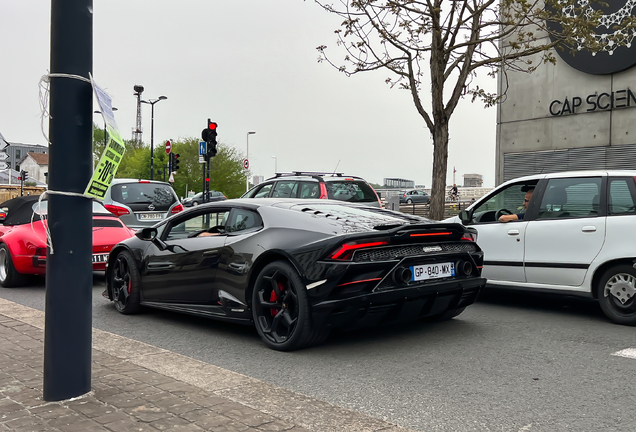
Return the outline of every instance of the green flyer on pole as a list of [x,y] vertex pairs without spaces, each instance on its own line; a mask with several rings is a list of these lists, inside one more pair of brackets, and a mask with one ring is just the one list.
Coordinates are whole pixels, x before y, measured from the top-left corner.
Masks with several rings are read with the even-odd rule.
[[122,138],[115,121],[112,106],[112,101],[109,95],[105,92],[96,84],[91,75],[91,83],[107,128],[108,134],[108,140],[107,144],[84,194],[98,199],[103,200],[108,189],[122,160],[125,150],[125,146]]

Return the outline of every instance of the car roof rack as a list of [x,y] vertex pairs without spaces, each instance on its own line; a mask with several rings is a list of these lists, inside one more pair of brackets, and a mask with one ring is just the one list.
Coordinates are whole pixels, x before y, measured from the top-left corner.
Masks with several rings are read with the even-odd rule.
[[276,173],[274,177],[296,176],[304,176],[302,175],[309,176],[343,176],[344,174],[345,173],[337,172],[320,172],[298,171],[292,171],[294,172],[286,173]]

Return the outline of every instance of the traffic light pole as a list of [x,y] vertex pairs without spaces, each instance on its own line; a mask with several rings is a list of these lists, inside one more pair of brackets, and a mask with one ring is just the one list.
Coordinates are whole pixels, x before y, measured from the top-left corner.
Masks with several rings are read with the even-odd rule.
[[93,90],[88,78],[92,71],[93,43],[93,0],[51,0],[50,77],[49,166],[48,227],[50,231],[51,244],[46,259],[45,318],[43,376],[43,400],[58,401],[76,397],[91,391],[92,296],[93,292],[92,253],[92,202],[82,195],[92,175],[92,112]]

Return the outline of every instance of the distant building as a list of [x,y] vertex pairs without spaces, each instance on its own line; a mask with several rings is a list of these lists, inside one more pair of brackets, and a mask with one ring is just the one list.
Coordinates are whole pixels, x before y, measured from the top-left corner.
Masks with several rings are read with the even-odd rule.
[[40,153],[29,152],[18,162],[21,170],[28,171],[28,179],[34,179],[41,183],[47,183],[49,157],[49,153]]
[[28,145],[16,143],[9,143],[9,146],[4,150],[9,156],[6,162],[10,168],[20,171],[20,161],[29,153],[48,153],[48,147],[40,145]]
[[263,182],[264,180],[264,176],[260,175],[254,175],[253,178],[252,185],[257,185]]
[[415,182],[412,180],[397,178],[384,178],[384,186],[387,188],[396,188],[411,189],[415,187]]
[[466,187],[482,187],[483,185],[483,175],[479,174],[464,174],[464,182],[463,186]]

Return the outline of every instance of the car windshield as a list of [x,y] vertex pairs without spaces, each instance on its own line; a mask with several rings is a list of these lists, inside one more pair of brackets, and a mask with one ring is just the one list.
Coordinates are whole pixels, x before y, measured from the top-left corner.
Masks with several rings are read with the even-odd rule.
[[[111,186],[111,196],[112,200],[128,205],[144,205],[144,210],[151,204],[159,211],[165,211],[169,209],[172,204],[176,202],[176,197],[171,187],[160,183],[143,183],[129,183],[115,184]],[[141,210],[141,208],[132,208],[135,210]]]
[[344,180],[340,181],[331,181],[325,182],[328,198],[342,201],[353,202],[372,202],[377,201],[376,195],[372,188],[365,182],[360,180]]

